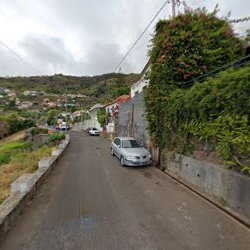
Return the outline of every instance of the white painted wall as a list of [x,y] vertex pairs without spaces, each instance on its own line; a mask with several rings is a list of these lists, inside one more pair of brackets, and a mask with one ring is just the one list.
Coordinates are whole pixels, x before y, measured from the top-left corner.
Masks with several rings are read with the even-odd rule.
[[149,80],[146,80],[142,78],[131,87],[131,98],[132,98],[137,94],[142,92],[144,87],[148,86],[149,82]]
[[108,123],[108,125],[106,127],[107,132],[110,133],[114,133],[115,129],[115,127],[114,122],[110,122],[112,123]]

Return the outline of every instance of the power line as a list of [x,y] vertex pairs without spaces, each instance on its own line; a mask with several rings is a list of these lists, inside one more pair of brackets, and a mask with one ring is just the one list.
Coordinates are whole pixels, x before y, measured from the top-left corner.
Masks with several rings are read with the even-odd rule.
[[3,46],[16,56],[16,57],[27,65],[35,71],[41,75],[43,74],[37,69],[25,60],[13,50],[9,47],[3,42],[0,40],[0,44],[2,44],[2,46]]
[[127,52],[122,59],[114,69],[113,72],[115,72],[120,66],[136,45],[147,30],[159,14],[166,5],[167,3],[171,3],[169,2],[171,1],[167,0],[161,7],[150,22],[149,23],[141,34],[133,44]]
[[[229,23],[238,23],[243,22],[250,21],[250,16],[241,18],[235,19],[233,19],[229,20]],[[184,0],[183,1],[179,1],[184,7],[185,8],[190,11],[194,11],[194,8],[190,7]]]
[[250,21],[250,16],[248,17],[246,17],[237,19],[233,19],[228,22],[232,23],[238,23],[248,21]]
[[237,67],[248,65],[250,64],[250,55],[247,55],[237,60],[210,71],[205,74],[202,75],[188,81],[187,82],[180,85],[181,88],[188,88],[194,85],[195,82],[199,82],[203,81],[206,77],[212,76],[223,70],[225,70],[230,67],[234,67],[239,66]]

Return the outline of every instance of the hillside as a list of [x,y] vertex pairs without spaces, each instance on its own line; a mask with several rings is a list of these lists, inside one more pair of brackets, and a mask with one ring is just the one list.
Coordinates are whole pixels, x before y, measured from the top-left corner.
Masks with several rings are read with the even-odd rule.
[[13,91],[17,94],[20,99],[24,91],[44,91],[45,93],[61,95],[65,94],[67,86],[68,93],[75,94],[81,94],[86,96],[83,101],[85,104],[89,103],[89,104],[93,103],[97,101],[104,102],[111,100],[124,92],[129,91],[129,87],[135,82],[136,82],[139,76],[138,74],[128,74],[110,73],[106,74],[94,76],[83,76],[81,77],[58,74],[51,76],[43,76],[21,77],[0,78],[0,88],[7,88]]

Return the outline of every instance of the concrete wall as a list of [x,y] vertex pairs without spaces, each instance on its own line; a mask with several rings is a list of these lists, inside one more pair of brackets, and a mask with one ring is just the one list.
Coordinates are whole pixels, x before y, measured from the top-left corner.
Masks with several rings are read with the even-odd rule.
[[83,121],[83,124],[81,124],[81,122],[73,124],[73,128],[71,129],[78,131],[82,130],[86,130],[89,127],[94,127],[101,131],[102,131],[102,129],[99,122],[98,123],[97,117],[93,117],[93,118],[86,120]]
[[135,96],[131,99],[120,106],[119,109],[118,117],[115,122],[115,130],[117,135],[120,136],[130,136],[135,137],[138,141],[146,146],[149,146],[150,141],[148,132],[147,131],[147,122],[144,116],[145,112],[145,110],[143,98],[143,93],[140,93]]
[[191,157],[176,154],[174,160],[169,162],[165,165],[166,169],[164,170],[168,173],[170,173],[192,185],[202,192],[217,197],[219,201],[223,201],[224,205],[226,205],[232,208],[236,211],[244,215],[250,219],[250,178],[224,168],[223,166],[216,165],[208,162],[195,159]]
[[35,135],[34,138],[32,148],[33,150],[37,149],[40,146],[45,144],[49,142],[49,138],[47,134],[37,134],[39,135]]

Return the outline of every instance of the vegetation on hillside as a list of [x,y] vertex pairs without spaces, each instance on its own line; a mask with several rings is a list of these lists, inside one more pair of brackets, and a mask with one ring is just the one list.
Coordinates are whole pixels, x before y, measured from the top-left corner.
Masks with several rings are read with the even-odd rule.
[[[51,76],[43,76],[21,77],[12,77],[6,78],[0,77],[0,87],[4,88],[8,88],[15,91],[19,93],[19,97],[25,89],[26,90],[43,91],[47,93],[50,93],[62,95],[66,93],[66,86],[68,93],[79,94],[83,94],[87,96],[80,100],[83,106],[87,105],[91,105],[96,102],[105,102],[110,101],[122,94],[128,94],[129,88],[132,84],[138,80],[139,76],[138,74],[128,74],[114,73],[110,73],[106,74],[94,76],[83,76],[81,77],[58,74]],[[31,96],[26,97],[22,96],[22,98],[29,100],[36,98]]]
[[25,118],[26,117],[20,117],[17,112],[11,112],[7,113],[0,113],[0,123],[5,124],[6,124],[5,128],[3,128],[5,136],[6,135],[11,134],[24,129],[27,128],[34,126],[34,120]]
[[190,89],[178,89],[197,77],[233,61],[242,55],[243,48],[242,41],[237,38],[227,20],[216,17],[216,11],[209,13],[205,10],[198,10],[180,15],[171,20],[158,22],[150,53],[152,66],[148,76],[150,84],[146,91],[145,100],[149,132],[155,144],[162,150],[176,148],[181,152],[190,150],[192,146],[192,140],[209,141],[225,160],[235,160],[249,156],[249,149],[246,144],[250,142],[247,127],[249,123],[249,68],[237,70],[228,71],[215,78],[202,83],[197,83]]

